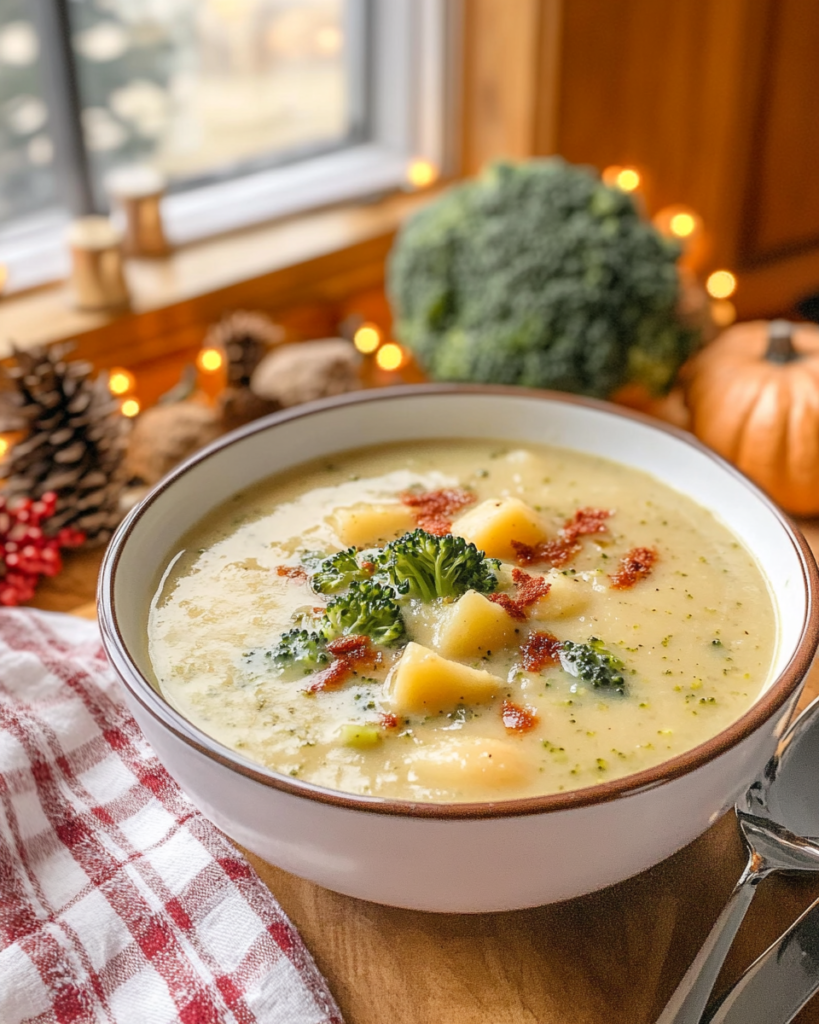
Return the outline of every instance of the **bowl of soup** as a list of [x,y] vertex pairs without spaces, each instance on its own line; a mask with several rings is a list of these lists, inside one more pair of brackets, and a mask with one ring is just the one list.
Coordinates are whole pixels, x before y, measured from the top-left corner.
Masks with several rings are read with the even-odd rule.
[[157,755],[197,807],[231,838],[269,862],[341,893],[397,906],[445,912],[508,910],[565,899],[620,881],[665,859],[717,820],[764,767],[790,718],[817,645],[817,569],[806,542],[776,507],[744,477],[686,434],[604,403],[521,389],[433,385],[362,392],[276,414],[218,440],[172,473],[125,519],[107,551],[100,578],[99,613],[104,642],[130,708]]

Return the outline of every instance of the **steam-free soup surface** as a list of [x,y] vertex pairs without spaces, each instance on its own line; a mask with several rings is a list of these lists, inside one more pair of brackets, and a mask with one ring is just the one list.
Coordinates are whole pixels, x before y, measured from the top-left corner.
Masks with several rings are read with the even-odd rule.
[[[173,552],[152,606],[149,629],[150,656],[161,692],[184,716],[211,736],[253,761],[298,778],[350,793],[424,801],[490,801],[572,790],[634,773],[693,748],[730,725],[749,707],[767,682],[776,638],[775,613],[765,580],[750,554],[710,513],[648,475],[603,459],[543,446],[515,447],[492,441],[442,441],[372,447],[303,466],[233,497],[190,532]],[[309,578],[319,559],[356,543],[367,572],[386,543],[418,525],[418,498],[443,489],[462,495],[463,507],[450,512],[453,531],[505,546],[490,518],[498,508],[528,509],[535,526],[511,518],[510,533],[536,530],[500,556],[494,595],[475,593],[460,607],[461,627],[452,626],[459,598],[425,600],[395,594],[405,633],[390,645],[373,644],[325,687],[326,666],[345,656],[325,653],[322,667],[281,667],[279,637],[297,627],[315,628],[335,594],[316,594]],[[622,665],[622,686],[597,685],[573,672],[553,641],[587,645],[591,641]],[[578,535],[566,560],[549,560],[548,540],[561,542],[578,509],[598,510],[600,531]],[[621,573],[634,550],[653,553],[634,580]],[[527,604],[521,581],[532,580],[550,591]],[[457,666],[476,671],[460,686]]]

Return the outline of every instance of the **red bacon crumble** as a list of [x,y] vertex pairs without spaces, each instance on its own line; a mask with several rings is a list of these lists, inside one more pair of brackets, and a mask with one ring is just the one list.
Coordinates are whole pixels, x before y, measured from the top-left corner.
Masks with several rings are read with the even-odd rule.
[[515,567],[512,571],[512,579],[517,591],[516,604],[522,608],[527,607],[548,594],[552,586],[542,577],[532,576]]
[[374,562],[370,561],[365,561],[361,563],[361,569],[371,575],[375,572],[376,566]]
[[520,733],[528,732],[538,724],[539,717],[533,709],[516,704],[509,700],[504,700],[501,710],[502,720],[507,732]]
[[632,549],[621,558],[618,570],[610,577],[613,589],[628,589],[649,575],[657,558],[656,550],[643,547],[638,547]]
[[326,668],[314,674],[305,692],[314,693],[335,688],[343,684],[354,671],[355,667],[363,662],[369,662],[375,664],[380,656],[373,650],[369,637],[358,635],[348,635],[336,639],[327,644],[327,649],[336,659]]
[[553,635],[547,632],[532,632],[522,647],[522,662],[525,670],[531,672],[541,672],[547,665],[559,664],[560,641]]
[[383,728],[388,729],[394,729],[398,727],[400,723],[400,720],[398,716],[392,713],[386,712],[382,712],[380,715],[380,723]]
[[401,502],[412,509],[418,527],[437,536],[444,536],[451,532],[453,516],[463,508],[475,501],[475,495],[462,489],[442,489],[437,491],[423,492],[406,491],[399,495]]
[[307,580],[308,575],[305,569],[300,566],[293,566],[279,565],[276,569],[278,576],[301,580]]
[[557,538],[532,546],[513,540],[511,542],[520,565],[531,565],[537,563],[544,563],[559,568],[566,564],[580,552],[581,548],[578,538],[588,535],[607,532],[608,528],[605,521],[613,514],[611,510],[584,508],[577,510],[572,518],[566,521],[558,534]]
[[526,615],[522,608],[519,606],[517,601],[507,594],[499,593],[487,595],[489,601],[497,604],[505,610],[510,617],[518,621],[525,621]]
[[523,621],[527,617],[524,609],[549,592],[551,585],[541,577],[530,576],[516,567],[511,574],[518,595],[514,598],[506,594],[488,594],[488,599],[502,607],[514,620]]

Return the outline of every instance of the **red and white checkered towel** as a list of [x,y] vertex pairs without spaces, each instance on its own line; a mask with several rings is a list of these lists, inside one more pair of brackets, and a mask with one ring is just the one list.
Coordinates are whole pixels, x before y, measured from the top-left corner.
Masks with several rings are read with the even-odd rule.
[[197,812],[161,766],[118,697],[117,685],[100,647],[96,625],[75,618],[4,609],[0,613],[0,1023],[5,1024],[159,1024],[341,1024],[341,1015],[309,954],[276,901],[235,848]]

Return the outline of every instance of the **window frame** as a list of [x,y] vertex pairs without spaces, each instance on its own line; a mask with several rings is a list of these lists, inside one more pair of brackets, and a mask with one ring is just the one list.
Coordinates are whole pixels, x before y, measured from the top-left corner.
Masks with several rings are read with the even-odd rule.
[[[339,203],[362,201],[407,187],[407,168],[414,159],[428,160],[446,177],[456,173],[460,147],[454,125],[459,98],[461,0],[354,0],[352,19],[358,19],[362,30],[349,34],[353,43],[348,58],[367,72],[352,75],[352,138],[345,144],[313,154],[283,154],[281,160],[260,170],[250,170],[170,192],[161,200],[165,233],[173,246],[188,245],[213,236]],[[7,292],[19,291],[67,277],[70,263],[63,236],[70,219],[99,209],[101,201],[93,196],[84,147],[78,146],[79,100],[59,83],[76,80],[70,55],[65,16],[68,0],[35,0],[39,8],[38,28],[49,37],[43,40],[43,54],[50,65],[48,95],[50,119],[68,129],[58,146],[57,174],[84,175],[84,184],[69,183],[66,196],[72,212],[51,209],[0,228],[0,261],[8,270]]]

